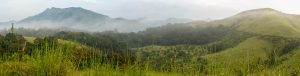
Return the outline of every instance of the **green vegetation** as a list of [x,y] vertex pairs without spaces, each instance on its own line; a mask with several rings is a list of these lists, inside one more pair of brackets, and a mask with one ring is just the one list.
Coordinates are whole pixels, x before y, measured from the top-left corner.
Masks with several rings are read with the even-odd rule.
[[30,43],[34,43],[35,37],[24,37],[26,40],[27,41]]
[[[2,55],[0,65],[0,75],[10,75],[41,76],[71,76],[84,76],[89,75],[96,76],[103,75],[107,76],[126,75],[130,76],[134,75],[143,76],[166,76],[173,75],[171,76],[194,75],[229,75],[297,75],[300,70],[298,67],[297,60],[300,41],[296,38],[288,38],[276,36],[261,35],[237,32],[231,32],[231,33],[223,36],[222,38],[210,43],[201,45],[191,45],[185,44],[168,46],[156,45],[147,45],[143,47],[133,48],[129,49],[119,48],[120,50],[113,51],[110,49],[100,50],[103,46],[91,46],[88,43],[84,44],[82,42],[71,39],[69,40],[64,40],[53,37],[38,38],[30,37],[23,38],[22,36],[16,34],[10,33],[5,36],[0,36],[2,43],[8,43],[7,46],[13,46],[8,48],[2,48]],[[99,37],[93,39],[104,39],[103,41],[110,42],[107,40],[113,40],[113,36],[108,36],[104,34],[98,34],[76,33],[73,34],[80,34],[81,37]],[[28,44],[33,43],[25,46],[31,49],[23,53],[18,47],[22,47],[24,40],[27,40]],[[70,38],[80,38],[78,35],[69,34],[72,32],[63,32],[68,35],[64,35],[61,33],[56,37],[67,36],[74,36]],[[15,51],[4,51],[4,49],[9,50],[17,50]],[[109,43],[118,43],[116,39],[115,41]]]
[[213,24],[222,24],[229,27],[232,27],[238,30],[247,32],[260,34],[267,35],[279,36],[288,37],[297,37],[299,38],[300,31],[299,30],[299,16],[296,15],[286,14],[276,10],[265,8],[267,9],[257,9],[246,11],[234,16],[218,21],[210,23]]
[[[144,31],[129,33],[121,33],[114,31],[99,32],[95,33],[77,32],[68,32],[64,31],[60,32],[52,33],[46,36],[37,36],[32,32],[26,32],[24,37],[16,33],[8,33],[4,35],[0,35],[0,76],[207,76],[247,76],[251,75],[256,76],[296,76],[300,75],[300,63],[299,59],[300,55],[300,40],[298,31],[297,20],[290,20],[294,18],[270,9],[263,9],[258,12],[247,11],[228,19],[216,21],[196,23],[198,22],[179,24],[169,24],[165,26],[150,28]],[[256,14],[256,13],[267,12],[267,14]]]

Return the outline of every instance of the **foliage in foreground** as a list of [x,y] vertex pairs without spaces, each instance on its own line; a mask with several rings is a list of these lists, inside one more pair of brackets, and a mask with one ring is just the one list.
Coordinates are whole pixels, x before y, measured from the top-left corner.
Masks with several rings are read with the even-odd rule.
[[[5,56],[1,57],[0,70],[0,75],[3,76],[65,76],[118,76],[122,75],[135,76],[166,76],[199,75],[197,76],[206,75],[281,75],[279,74],[288,75],[292,75],[297,74],[298,69],[290,69],[289,67],[297,65],[294,60],[290,59],[279,65],[278,69],[275,67],[267,67],[265,61],[267,60],[261,60],[261,63],[254,63],[257,61],[254,60],[250,62],[253,65],[248,65],[249,63],[247,60],[240,62],[233,60],[227,60],[235,56],[228,56],[231,54],[226,53],[229,58],[226,59],[226,56],[220,59],[212,57],[202,57],[205,56],[197,52],[205,49],[200,47],[180,46],[169,47],[157,46],[151,46],[139,49],[136,54],[137,57],[135,61],[126,61],[131,59],[128,57],[122,57],[125,61],[110,58],[109,53],[97,52],[91,52],[94,51],[101,51],[99,50],[90,48],[85,46],[70,42],[65,41],[59,41],[64,43],[56,47],[47,47],[47,45],[42,48],[36,49],[30,54],[25,54],[15,53],[9,56]],[[298,57],[298,55],[292,55],[288,54],[284,57]],[[247,71],[248,67],[252,67],[251,71]],[[214,57],[222,57],[219,53],[219,54]],[[185,51],[188,47],[190,51]],[[239,58],[242,60],[245,58]],[[214,61],[216,60],[220,62]],[[271,68],[275,68],[274,70]]]
[[[298,62],[299,54],[299,48],[300,40],[298,39],[258,35],[242,35],[235,38],[231,37],[225,38],[217,42],[205,45],[187,45],[165,46],[160,46],[152,45],[144,47],[124,50],[121,52],[112,50],[108,51],[104,51],[99,48],[91,47],[74,42],[58,39],[54,37],[37,38],[26,45],[26,47],[31,47],[27,50],[22,50],[24,38],[21,36],[13,34],[1,37],[2,42],[10,42],[5,44],[8,46],[20,46],[20,48],[16,47],[13,47],[1,49],[0,66],[0,75],[3,76],[118,76],[122,75],[133,76],[171,76],[193,75],[197,76],[208,75],[280,75],[299,75],[299,66]],[[4,41],[3,39],[8,39]]]

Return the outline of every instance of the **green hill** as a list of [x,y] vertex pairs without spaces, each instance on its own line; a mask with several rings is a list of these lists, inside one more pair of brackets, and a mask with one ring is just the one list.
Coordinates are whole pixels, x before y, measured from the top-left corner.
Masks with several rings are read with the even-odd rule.
[[[0,75],[37,75],[41,76],[46,75],[59,75],[66,76],[70,75],[95,76],[117,76],[121,75],[136,76],[171,76],[175,75],[200,76],[246,76],[250,75],[257,76],[295,76],[300,75],[299,61],[300,53],[300,16],[297,15],[287,14],[268,8],[257,9],[246,11],[225,19],[208,22],[195,22],[175,24],[169,24],[166,26],[152,28],[136,33],[120,33],[115,31],[111,31],[95,33],[71,32],[61,32],[51,37],[45,37],[44,39],[32,37],[24,37],[28,42],[32,43],[28,49],[28,54],[18,51],[9,51],[3,50],[3,52],[13,52],[5,57],[0,57]],[[25,40],[22,36],[11,33],[6,36],[0,36],[0,42],[7,44],[15,43],[22,47]],[[16,48],[12,47],[1,46],[5,49]],[[22,43],[17,43],[21,41]]]
[[267,35],[281,36],[288,37],[300,37],[300,30],[299,32],[300,23],[299,25],[300,16],[291,14],[286,14],[273,9],[268,8],[265,8],[261,9],[256,9],[243,12],[231,17],[220,20],[210,22],[210,24],[218,25],[222,25],[234,28],[238,30],[247,32],[260,34]]

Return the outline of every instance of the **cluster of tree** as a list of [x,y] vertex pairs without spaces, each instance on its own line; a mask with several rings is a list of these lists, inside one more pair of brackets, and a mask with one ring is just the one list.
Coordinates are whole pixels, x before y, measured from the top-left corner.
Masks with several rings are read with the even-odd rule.
[[[61,39],[73,41],[96,48],[103,50],[108,53],[108,58],[114,61],[119,61],[119,63],[126,61],[126,59],[130,59],[135,60],[132,56],[125,56],[129,53],[132,54],[137,52],[131,51],[128,49],[141,47],[151,45],[164,45],[169,46],[186,44],[189,45],[202,45],[217,41],[221,39],[228,38],[219,43],[226,42],[227,39],[232,41],[229,42],[235,43],[239,43],[234,41],[236,41],[231,39],[235,35],[244,35],[233,38],[240,41],[247,38],[249,34],[240,33],[236,31],[231,29],[232,28],[222,26],[222,25],[214,27],[203,27],[187,26],[178,24],[174,25],[170,25],[153,28],[148,28],[147,30],[134,33],[135,32],[129,33],[122,33],[115,31],[110,31],[93,33],[75,32],[67,32],[63,31],[56,34],[53,37]],[[173,48],[174,52],[170,53],[170,57],[166,58],[167,59],[172,58],[176,52],[177,59],[182,58],[183,61],[188,55],[182,55],[184,54],[187,49],[177,50]],[[211,50],[215,52],[217,50],[222,50],[233,46],[226,45],[232,43],[223,43],[225,44],[209,45],[206,47],[211,48],[218,48]],[[161,66],[167,66],[160,63],[164,63],[159,59],[161,59],[165,57],[160,57],[152,55],[153,56],[146,56],[149,54],[154,54],[152,53],[145,53],[142,57],[150,57],[154,56],[156,58],[150,59],[157,63],[156,67]],[[170,67],[166,67],[163,69],[170,69]],[[232,35],[233,32],[238,34]],[[167,61],[172,63],[175,61]],[[203,62],[202,60],[200,57],[200,61]],[[179,52],[184,52],[180,54]],[[202,66],[198,68],[203,68]],[[203,52],[200,53],[203,54]],[[162,55],[165,56],[167,55]]]
[[215,41],[226,35],[227,33],[232,31],[232,30],[221,25],[218,27],[201,27],[182,25],[170,25],[166,26],[158,27],[154,28],[150,28],[145,31],[139,32],[138,34],[142,40],[144,45],[154,44],[163,45],[169,45],[186,44],[191,44],[196,45],[207,44],[207,43]]
[[92,35],[88,33],[78,32],[61,32],[57,34],[54,37],[66,40],[75,41],[80,43],[86,45],[93,47],[98,48],[102,50],[111,51],[118,51],[123,50],[127,47],[126,46],[124,43],[120,42],[119,42],[113,38],[109,36],[105,35],[99,34]]
[[37,38],[34,40],[34,44],[36,48],[41,49],[46,49],[43,47],[50,47],[54,48],[58,46],[58,39],[54,37],[44,37],[46,38],[41,39],[43,38]]
[[[71,52],[72,58],[74,58],[75,65],[76,63],[80,69],[81,68],[82,68],[90,66],[93,62],[107,63],[115,65],[120,65],[127,64],[128,61],[133,62],[134,60],[134,55],[131,55],[132,53],[124,51],[125,52],[118,52],[110,48],[117,48],[118,44],[114,44],[112,43],[116,43],[111,40],[113,38],[108,38],[100,36],[100,37],[89,36],[89,34],[85,34],[83,33],[79,35],[81,35],[88,40],[93,40],[97,39],[97,41],[90,41],[90,43],[86,43],[86,45],[96,45],[92,47],[99,47],[99,49],[87,47],[82,48],[78,48],[79,45],[75,46],[71,44],[62,44],[58,42],[58,38],[54,37],[35,38],[34,43],[27,42],[23,36],[15,33],[9,33],[4,36],[0,35],[0,53],[1,57],[0,58],[10,56],[14,54],[19,54],[20,56],[19,57],[20,61],[22,60],[22,56],[25,55],[29,55],[29,56],[37,54],[41,54],[43,55],[51,51],[57,51],[55,50],[64,48],[73,51],[62,51],[65,52]],[[80,36],[76,37],[71,37],[76,39],[81,40]],[[107,50],[98,50],[101,48],[105,49]],[[63,35],[67,36],[66,34]],[[69,32],[64,32],[67,33]]]
[[[42,38],[45,37],[52,36],[57,33],[63,30],[68,31],[80,31],[78,30],[74,30],[69,28],[65,28],[55,29],[47,28],[31,29],[25,28],[19,27],[21,28],[14,28],[14,33],[15,33],[25,36],[38,37]],[[9,30],[5,29],[1,29],[3,30],[0,30],[0,34],[5,35],[11,32],[10,28]]]
[[31,48],[32,44],[31,43],[27,43],[23,36],[21,35],[20,35],[13,33],[9,33],[4,36],[0,36],[0,50],[2,54],[7,53],[22,52],[24,52],[25,53],[30,51],[32,47]]
[[152,28],[149,28],[144,31],[143,31],[136,33],[126,33],[106,32],[102,32],[102,34],[110,35],[120,41],[125,42],[130,46],[133,47],[137,47],[151,45],[178,45],[182,44],[199,45],[206,44],[218,40],[224,36],[228,33],[233,31],[232,29],[225,27],[221,25],[218,27],[202,27],[188,26],[177,24],[175,25],[170,25]]
[[33,49],[37,49],[45,47],[45,46],[50,47],[56,47],[58,44],[58,42],[56,38],[52,37],[46,37],[42,39],[43,38],[36,38],[34,41],[34,43],[27,42],[25,38],[21,35],[14,33],[8,33],[4,36],[0,35],[0,53],[3,54],[7,54],[20,53],[31,54],[33,50]]
[[[208,62],[205,58],[202,58],[199,54],[199,50],[201,50],[201,49],[186,50],[182,50],[189,47],[184,46],[182,47],[164,47],[164,49],[158,50],[150,50],[154,48],[146,49],[140,49],[140,51],[137,51],[137,62],[141,63],[142,64],[141,67],[145,66],[143,65],[148,65],[148,68],[153,68],[154,70],[161,71],[165,71],[169,72],[172,71],[181,72],[185,71],[196,72],[203,72],[204,69]],[[193,68],[190,67],[195,67]],[[175,66],[177,67],[174,67]]]
[[300,39],[298,38],[288,38],[284,37],[276,36],[263,35],[259,37],[261,38],[270,42],[271,42],[274,47],[275,45],[274,49],[279,56],[281,56],[290,52],[296,49],[300,44]]
[[85,44],[92,46],[96,46],[96,47],[104,49],[115,48],[119,49],[130,48],[140,47],[150,45],[179,45],[184,44],[197,45],[201,45],[216,41],[220,39],[229,33],[234,32],[231,28],[225,27],[221,25],[216,27],[202,27],[188,26],[177,24],[173,25],[170,25],[152,28],[148,28],[147,30],[138,32],[136,33],[121,33],[114,31],[110,31],[94,33],[71,32],[61,32],[55,35],[55,37],[56,37],[68,40],[72,40]]

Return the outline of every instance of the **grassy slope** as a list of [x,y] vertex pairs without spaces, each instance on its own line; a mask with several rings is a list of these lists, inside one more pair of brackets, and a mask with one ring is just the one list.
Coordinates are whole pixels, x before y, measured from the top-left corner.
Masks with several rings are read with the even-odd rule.
[[267,35],[279,36],[288,37],[300,37],[300,31],[299,26],[300,28],[300,24],[298,21],[300,20],[300,16],[282,13],[278,11],[274,10],[259,9],[257,10],[252,10],[240,13],[240,14],[221,20],[210,22],[209,24],[215,25],[219,25],[221,24],[227,26],[236,28],[238,30],[247,32],[260,34]]
[[[207,67],[210,67],[207,69],[209,73],[216,74],[226,75],[230,75],[239,74],[236,72],[239,72],[245,74],[249,73],[254,72],[262,71],[263,65],[260,65],[259,62],[262,61],[266,60],[267,56],[267,54],[271,51],[265,49],[268,48],[272,48],[272,46],[269,42],[259,39],[255,37],[251,37],[253,38],[249,38],[235,47],[231,48],[221,52],[207,55],[204,57],[208,60],[209,64]],[[251,65],[253,64],[258,64],[256,65]]]
[[34,41],[36,38],[35,37],[31,37],[25,36],[24,38],[28,41],[26,42],[34,43]]
[[[66,40],[58,39],[58,42],[61,44],[68,44],[68,45],[80,47],[91,48],[91,47],[86,46],[79,43]],[[30,37],[26,36],[24,37],[27,42],[34,43],[34,39],[35,41],[36,37]]]
[[[280,58],[277,59],[281,61],[282,61],[281,64],[276,67],[273,71],[274,72],[278,74],[279,76],[279,74],[284,75],[297,75],[299,76],[300,74],[299,75],[300,69],[300,47],[296,48],[298,49],[295,49],[289,53],[280,57]],[[282,70],[282,69],[286,69],[287,70]]]
[[[296,49],[293,51],[278,58],[278,60],[281,60],[280,64],[272,68],[267,67],[264,63],[268,58],[268,55],[273,51],[272,49],[276,46],[266,40],[262,39],[258,37],[251,37],[240,43],[236,46],[216,53],[210,54],[203,56],[208,62],[205,69],[208,75],[238,75],[242,74],[263,75],[288,75],[297,74],[300,69],[299,61],[300,55],[300,48]],[[83,70],[78,70],[74,69],[74,65],[70,65],[68,61],[63,63],[59,63],[59,67],[67,65],[71,67],[65,67],[70,70],[69,75],[76,75],[74,76],[80,75],[84,76],[89,75],[104,75],[108,76],[115,75],[141,75],[154,76],[177,75],[181,75],[179,74],[173,73],[157,72],[149,70],[143,71],[138,71],[138,68],[128,69],[126,71],[122,71],[113,69],[110,65],[98,65],[94,67],[96,68],[91,68]],[[11,61],[9,62],[2,63],[0,67],[11,67],[13,66],[22,67],[21,69],[17,68],[20,71],[26,72],[28,70],[35,69],[30,67],[37,67],[41,65],[34,62],[19,62]],[[169,46],[156,46],[154,45],[141,48],[148,52],[165,51],[171,48],[180,47],[186,47],[181,49],[184,49],[192,47],[187,45]],[[59,43],[78,48],[84,48],[88,47],[75,42],[63,40],[59,40]],[[52,54],[49,54],[51,59],[53,57],[61,61],[61,58],[57,56],[52,56]],[[204,51],[200,46],[194,46],[196,49]],[[27,37],[26,39],[32,40],[32,37]],[[285,45],[284,43],[280,45],[276,45],[277,47]],[[58,62],[60,61],[50,60],[50,62]],[[178,48],[175,49],[179,50]],[[195,54],[190,54],[193,55]],[[37,59],[32,59],[35,60]]]
[[299,34],[300,34],[299,30],[293,27],[291,26],[293,26],[288,20],[288,19],[282,17],[276,16],[267,16],[265,17],[257,18],[253,18],[253,20],[247,21],[241,21],[241,23],[239,23],[243,26],[239,27],[238,26],[238,30],[243,30],[243,31],[256,33],[270,35],[278,36],[291,37],[300,37]]
[[[164,72],[160,72],[149,70],[141,70],[137,67],[138,68],[132,68],[125,70],[115,69],[113,68],[115,67],[110,64],[106,64],[90,63],[92,64],[96,64],[91,67],[93,68],[87,68],[82,70],[78,70],[78,69],[74,67],[79,65],[74,65],[74,62],[72,62],[72,56],[69,55],[73,53],[78,49],[86,48],[91,48],[93,47],[86,46],[79,43],[60,39],[58,41],[60,45],[60,46],[64,46],[68,47],[67,49],[59,47],[57,48],[59,49],[50,49],[47,51],[54,51],[43,55],[36,54],[39,56],[43,58],[46,58],[46,60],[38,58],[33,58],[26,55],[27,59],[28,60],[22,61],[17,61],[11,60],[13,61],[7,61],[3,63],[0,63],[0,75],[11,75],[14,73],[11,72],[17,72],[15,74],[20,75],[45,75],[44,70],[45,70],[54,74],[46,74],[49,75],[60,75],[81,76],[124,76],[122,75],[129,76],[181,76],[183,75],[175,72],[168,73]],[[35,38],[33,37],[25,37],[25,39],[29,42],[33,42]],[[157,46],[150,46],[153,48],[163,48],[165,47]],[[42,72],[40,74],[40,71],[44,71]],[[154,49],[157,50],[159,49]],[[41,50],[36,50],[39,51]]]

